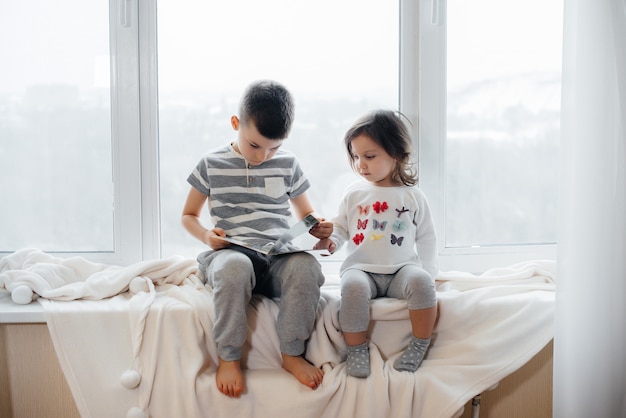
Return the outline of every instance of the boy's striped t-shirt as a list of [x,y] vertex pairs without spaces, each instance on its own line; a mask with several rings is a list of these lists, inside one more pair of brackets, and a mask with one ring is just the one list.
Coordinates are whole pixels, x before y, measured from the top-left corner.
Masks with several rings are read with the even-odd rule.
[[274,157],[257,166],[250,166],[241,155],[235,151],[231,144],[204,155],[187,180],[191,186],[208,197],[211,220],[214,226],[225,230],[227,236],[261,246],[271,241],[275,241],[289,227],[291,214],[289,200],[303,194],[311,186],[294,155],[286,150],[278,150]]

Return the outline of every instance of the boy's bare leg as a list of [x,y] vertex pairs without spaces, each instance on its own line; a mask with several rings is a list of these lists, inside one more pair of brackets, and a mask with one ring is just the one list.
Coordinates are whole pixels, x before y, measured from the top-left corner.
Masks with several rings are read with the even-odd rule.
[[322,370],[314,366],[301,356],[292,356],[281,353],[283,361],[283,368],[292,374],[303,384],[315,390],[322,382],[324,374]]
[[245,389],[244,375],[241,369],[240,361],[226,361],[219,358],[219,363],[216,375],[216,384],[221,393],[231,397],[238,398]]

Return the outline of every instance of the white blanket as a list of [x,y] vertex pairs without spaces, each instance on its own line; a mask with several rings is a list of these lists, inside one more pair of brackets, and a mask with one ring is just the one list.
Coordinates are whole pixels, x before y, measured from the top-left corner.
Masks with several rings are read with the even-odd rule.
[[0,289],[29,291],[42,302],[57,355],[82,417],[340,417],[450,417],[458,415],[466,402],[521,367],[549,342],[553,335],[555,261],[533,261],[487,271],[479,276],[461,272],[440,273],[437,284],[440,313],[431,347],[417,373],[396,372],[391,365],[409,341],[410,327],[405,301],[383,298],[372,301],[372,322],[369,330],[372,374],[365,380],[345,376],[345,347],[338,325],[339,291],[335,284],[324,286],[316,326],[307,347],[306,359],[326,371],[322,386],[312,391],[282,369],[275,324],[278,308],[272,299],[255,296],[248,310],[249,337],[243,352],[247,390],[240,399],[231,399],[218,392],[215,383],[216,350],[212,335],[213,314],[210,289],[204,288],[195,260],[176,257],[139,263],[126,267],[100,265],[78,258],[64,260],[35,250],[23,250],[0,260]]

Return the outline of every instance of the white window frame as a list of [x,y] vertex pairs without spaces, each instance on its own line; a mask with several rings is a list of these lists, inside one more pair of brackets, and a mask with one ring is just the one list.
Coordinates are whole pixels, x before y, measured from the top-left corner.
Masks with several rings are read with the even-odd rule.
[[99,253],[89,254],[88,258],[98,261],[127,264],[141,259],[141,240],[142,222],[141,213],[142,201],[141,196],[140,121],[139,94],[138,15],[137,2],[110,0],[110,17],[111,95],[112,151],[114,194],[114,250],[110,253]]
[[420,186],[428,197],[436,226],[438,238],[440,269],[444,271],[458,270],[478,273],[494,267],[507,266],[521,261],[537,259],[556,259],[557,244],[537,245],[485,246],[456,248],[445,246],[445,215],[446,131],[446,0],[419,0],[419,33],[412,35],[419,39],[418,53],[419,57],[419,71],[418,104],[419,121],[417,130]]
[[[158,132],[158,111],[156,1],[110,0],[111,12],[111,35],[112,77],[112,104],[114,189],[116,206],[115,215],[115,252],[109,256],[104,253],[104,260],[126,265],[138,261],[161,257],[160,230]],[[98,260],[100,256],[90,257]]]
[[130,0],[111,0],[109,5],[111,73],[111,128],[114,201],[114,248],[112,252],[76,253],[63,253],[64,256],[79,255],[94,261],[122,265],[127,265],[141,260],[159,256],[158,221],[158,194],[158,159],[155,154],[156,145],[156,115],[150,111],[156,109],[156,68],[155,64],[156,32],[153,18],[154,2],[138,2]]
[[158,143],[156,7],[156,1],[110,0],[111,79],[113,175],[115,208],[114,213],[114,250],[109,253],[64,253],[64,255],[80,255],[94,261],[126,265],[142,260],[152,259],[161,257],[160,249]]
[[141,210],[142,228],[141,243],[142,259],[161,258],[160,211],[159,182],[159,146],[158,123],[158,89],[157,66],[157,7],[156,0],[139,1],[139,15],[138,24],[141,29],[139,33],[139,72],[140,126],[141,180]]

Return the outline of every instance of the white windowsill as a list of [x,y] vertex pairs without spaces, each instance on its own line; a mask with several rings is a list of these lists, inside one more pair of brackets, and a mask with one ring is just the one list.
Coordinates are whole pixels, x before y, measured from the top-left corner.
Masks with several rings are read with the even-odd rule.
[[0,324],[11,323],[46,323],[46,320],[42,305],[36,300],[27,305],[22,305],[16,304],[12,301],[8,292],[0,291]]

